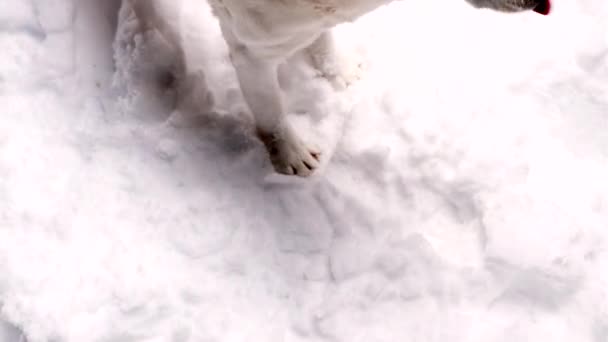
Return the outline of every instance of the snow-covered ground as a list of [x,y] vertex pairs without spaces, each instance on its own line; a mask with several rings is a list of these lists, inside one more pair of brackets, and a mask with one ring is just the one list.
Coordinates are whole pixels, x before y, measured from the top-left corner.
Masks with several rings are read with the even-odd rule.
[[162,64],[171,57],[154,35],[131,32],[128,21],[121,24],[115,54],[113,44],[118,0],[5,0],[0,3],[0,291],[0,341],[221,341],[476,342],[547,341],[608,342],[608,3],[604,0],[554,0],[554,12],[547,18],[534,13],[505,15],[474,9],[457,0],[411,0],[393,4],[339,29],[343,49],[366,62],[362,80],[339,94],[321,79],[305,81],[312,71],[297,59],[281,74],[295,125],[310,132],[306,137],[323,148],[324,168],[311,180],[288,180],[273,175],[262,145],[256,141],[215,21],[202,1],[188,0],[181,10],[191,71],[204,70],[215,104],[194,95],[190,105],[171,115],[172,92],[158,87]]

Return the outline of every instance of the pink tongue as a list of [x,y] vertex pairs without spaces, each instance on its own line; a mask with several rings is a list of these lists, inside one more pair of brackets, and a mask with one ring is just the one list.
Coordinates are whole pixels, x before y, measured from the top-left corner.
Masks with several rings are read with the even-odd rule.
[[551,9],[550,0],[542,0],[542,2],[540,3],[533,9],[534,11],[543,15],[548,15]]

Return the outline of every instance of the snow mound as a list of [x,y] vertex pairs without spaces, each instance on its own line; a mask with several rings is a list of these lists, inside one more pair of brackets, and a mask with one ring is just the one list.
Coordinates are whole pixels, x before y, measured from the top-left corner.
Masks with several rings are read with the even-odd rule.
[[323,150],[324,166],[313,179],[296,181],[273,175],[263,147],[252,134],[252,125],[215,21],[204,1],[179,1],[180,27],[187,41],[189,102],[173,111],[176,95],[169,72],[174,57],[155,32],[137,30],[136,18],[117,20],[119,1],[89,0],[32,1],[0,3],[0,108],[0,308],[0,341],[442,341],[492,342],[534,340],[598,342],[608,340],[608,256],[606,246],[608,214],[608,42],[605,37],[608,7],[600,0],[554,2],[551,16],[507,15],[471,9],[464,2],[420,1],[394,3],[338,30],[341,44],[365,64],[362,79],[344,92],[335,92],[297,56],[280,73],[294,125]]

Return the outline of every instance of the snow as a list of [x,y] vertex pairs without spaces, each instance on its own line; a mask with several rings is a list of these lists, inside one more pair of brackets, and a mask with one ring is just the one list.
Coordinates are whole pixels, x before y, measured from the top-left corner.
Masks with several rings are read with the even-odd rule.
[[[608,177],[608,3],[600,0],[555,0],[549,17],[533,13],[506,15],[472,9],[463,2],[435,0],[396,2],[338,30],[342,48],[365,63],[362,79],[346,91],[336,92],[297,58],[281,73],[296,127],[323,150],[323,167],[311,180],[295,180],[273,175],[262,145],[252,137],[251,124],[216,24],[204,2],[183,0],[179,22],[186,41],[193,90],[189,104],[172,114],[172,91],[160,88],[157,82],[172,56],[154,33],[132,32],[132,22],[121,22],[113,45],[118,0],[31,0],[0,3],[0,191],[0,341],[426,341],[608,341]],[[206,80],[214,101],[203,96]]]

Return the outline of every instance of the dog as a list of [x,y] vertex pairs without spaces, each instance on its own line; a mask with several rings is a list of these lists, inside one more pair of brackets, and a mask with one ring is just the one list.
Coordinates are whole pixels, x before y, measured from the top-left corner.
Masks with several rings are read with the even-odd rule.
[[[352,21],[394,0],[208,0],[214,15],[218,18],[222,33],[229,49],[231,61],[236,71],[243,95],[254,117],[258,136],[267,149],[272,165],[277,173],[305,177],[311,175],[319,165],[321,152],[305,144],[286,120],[286,110],[278,79],[278,66],[297,52],[307,53],[318,72],[335,84],[347,84],[352,81],[344,63],[339,58],[333,41],[332,28],[342,23]],[[517,12],[531,10],[547,15],[550,8],[549,0],[465,0],[475,7],[504,12]],[[132,2],[133,7],[149,18],[155,18],[153,0],[124,0]],[[175,34],[167,32],[168,40],[179,42]],[[161,23],[160,30],[170,31]],[[183,55],[180,47],[176,46],[177,51]]]

